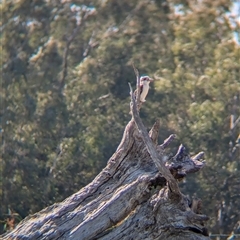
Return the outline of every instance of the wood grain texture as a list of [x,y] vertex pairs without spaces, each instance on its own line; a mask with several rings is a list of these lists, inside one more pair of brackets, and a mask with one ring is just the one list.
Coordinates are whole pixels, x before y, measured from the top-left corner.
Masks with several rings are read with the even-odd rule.
[[[155,165],[143,140],[142,134],[138,129],[133,118],[126,126],[121,143],[114,154],[109,160],[107,165],[91,183],[62,202],[58,203],[46,208],[39,212],[24,219],[14,230],[3,237],[3,239],[107,239],[209,239],[204,235],[206,230],[202,223],[208,219],[205,215],[195,213],[190,207],[191,201],[181,194],[181,198],[177,200],[169,197],[171,192],[168,186],[165,175],[161,173]],[[164,166],[169,172],[174,173],[171,177],[177,184],[177,179],[183,171],[185,175],[189,172],[196,172],[204,166],[204,162],[199,161],[196,157],[193,159],[183,151],[179,151],[173,158],[168,160]],[[163,158],[167,158],[164,149],[164,143],[159,146],[156,142],[158,131],[159,123],[155,123],[150,132],[151,138],[154,138],[153,146],[159,157],[159,161]]]
[[[172,133],[162,144],[158,144],[158,137],[160,122],[157,120],[148,134],[139,116],[139,96],[135,99],[130,85],[131,93],[131,108],[132,118],[126,127],[121,141],[116,151],[109,160],[106,167],[101,171],[91,183],[63,201],[48,207],[26,218],[11,232],[5,235],[2,239],[54,239],[89,240],[100,239],[105,240],[114,239],[125,240],[135,239],[139,240],[172,239],[183,239],[202,240],[209,239],[204,223],[209,218],[202,214],[203,205],[200,199],[189,199],[181,193],[177,183],[190,173],[199,171],[206,163],[201,160],[204,155],[203,151],[190,158],[184,146],[180,145],[177,154],[166,155],[165,150],[176,137]],[[137,90],[139,86],[139,74],[135,67],[137,82]]]

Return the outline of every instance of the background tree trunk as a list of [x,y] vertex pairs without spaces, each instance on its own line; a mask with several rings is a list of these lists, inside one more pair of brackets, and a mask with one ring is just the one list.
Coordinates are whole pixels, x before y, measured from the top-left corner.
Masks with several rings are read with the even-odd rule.
[[139,116],[134,98],[132,97],[132,106],[133,118],[126,126],[122,140],[116,151],[109,160],[107,165],[91,183],[62,202],[50,206],[37,213],[26,218],[11,232],[4,236],[3,239],[79,239],[83,240],[96,239],[192,239],[209,239],[204,223],[209,218],[201,213],[202,205],[199,199],[189,199],[181,193],[178,187],[178,181],[185,177],[188,173],[198,171],[204,166],[204,162],[199,160],[204,156],[202,152],[191,158],[187,153],[182,144],[174,157],[170,157],[165,153],[165,149],[174,138],[173,134],[159,146],[157,142],[160,123],[157,121],[153,126],[148,136]]

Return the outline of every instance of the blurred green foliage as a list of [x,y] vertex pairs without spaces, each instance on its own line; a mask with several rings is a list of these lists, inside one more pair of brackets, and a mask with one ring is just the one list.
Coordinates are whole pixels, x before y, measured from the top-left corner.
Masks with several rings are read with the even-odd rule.
[[[210,0],[198,1],[171,0],[139,1],[118,1],[108,0],[98,1],[78,0],[73,1],[63,0],[46,1],[40,0],[2,1],[1,6],[3,31],[1,37],[2,49],[0,53],[2,64],[1,113],[1,163],[0,194],[1,201],[0,218],[4,224],[6,210],[11,209],[23,218],[55,202],[60,201],[89,183],[101,170],[120,142],[124,128],[129,119],[129,95],[128,82],[135,85],[135,77],[131,64],[133,60],[141,73],[155,77],[155,82],[140,115],[149,128],[157,117],[161,122],[160,143],[171,133],[175,133],[192,154],[202,151],[206,153],[207,166],[203,171],[187,178],[182,185],[182,189],[186,194],[195,195],[203,199],[204,213],[210,216],[209,227],[211,232],[217,233],[221,232],[230,233],[240,216],[240,177],[240,147],[236,142],[240,129],[236,121],[240,113],[240,46],[233,38],[233,33],[239,31],[239,24],[229,14],[232,2],[228,0],[214,1]],[[0,232],[4,230],[3,223]]]

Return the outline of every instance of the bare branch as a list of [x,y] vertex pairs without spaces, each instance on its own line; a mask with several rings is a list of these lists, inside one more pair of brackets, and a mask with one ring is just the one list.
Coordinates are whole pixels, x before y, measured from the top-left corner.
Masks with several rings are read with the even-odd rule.
[[130,88],[131,100],[131,108],[134,120],[137,126],[139,131],[142,135],[143,140],[152,159],[159,171],[166,179],[170,190],[171,191],[179,201],[182,197],[181,193],[179,189],[177,181],[174,178],[167,167],[165,165],[163,161],[160,157],[155,148],[148,134],[146,129],[143,124],[140,117],[139,118],[139,113],[137,109],[136,101],[131,88],[130,84],[129,83]]
[[139,111],[140,108],[140,81],[139,72],[137,68],[135,67],[134,62],[132,62],[132,66],[134,70],[136,77],[136,100],[138,108]]
[[164,140],[163,144],[162,144],[159,146],[163,149],[167,148],[172,141],[176,138],[176,135],[175,134],[171,134],[168,138]]
[[198,160],[203,158],[204,152],[201,152],[194,156],[195,157],[190,157],[185,148],[182,144],[179,147],[177,154],[169,161],[168,162],[166,165],[168,167],[175,179],[179,179],[180,180],[184,177],[189,173],[193,173],[198,171],[205,166],[205,161],[200,161]]
[[151,138],[155,145],[156,144],[157,146],[158,138],[159,130],[160,126],[160,122],[161,121],[157,120],[156,121],[149,133],[150,138]]
[[178,151],[174,157],[173,156],[173,161],[175,162],[179,162],[183,161],[183,160],[187,155],[185,147],[181,144],[178,149]]
[[204,156],[204,152],[200,152],[192,158],[194,159],[192,160],[199,160],[203,158]]
[[64,85],[66,76],[67,76],[68,72],[68,62],[67,57],[68,59],[69,49],[71,44],[77,35],[82,26],[84,25],[85,21],[90,14],[86,11],[82,11],[82,15],[80,19],[80,20],[77,25],[73,30],[71,34],[67,39],[67,40],[63,55],[63,62],[62,67],[63,69],[60,81],[60,87],[61,89]]
[[83,52],[83,57],[87,57],[88,56],[91,49],[92,48],[98,45],[98,42],[94,42],[94,39],[95,31],[93,31],[90,38],[89,39],[87,46],[85,49],[84,54]]

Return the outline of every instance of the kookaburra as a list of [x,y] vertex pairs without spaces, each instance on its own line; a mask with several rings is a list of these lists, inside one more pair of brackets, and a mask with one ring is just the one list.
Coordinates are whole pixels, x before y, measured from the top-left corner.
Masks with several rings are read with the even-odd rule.
[[[153,80],[153,79],[148,76],[142,76],[140,79],[140,102],[144,102],[146,101],[145,99],[148,93],[149,89],[149,83],[154,81]],[[136,91],[135,94],[136,96]]]

